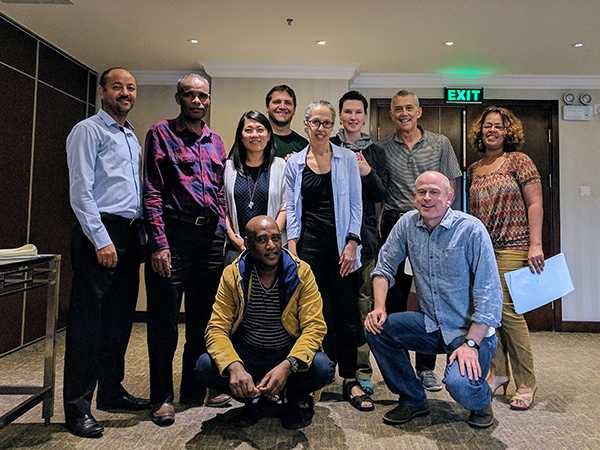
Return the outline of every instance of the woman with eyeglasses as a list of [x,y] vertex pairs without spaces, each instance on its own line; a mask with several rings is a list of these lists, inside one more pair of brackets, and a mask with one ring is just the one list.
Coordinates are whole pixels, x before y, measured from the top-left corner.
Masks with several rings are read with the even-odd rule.
[[360,236],[362,217],[361,179],[357,160],[352,152],[330,143],[329,139],[334,125],[336,113],[334,107],[327,101],[322,100],[312,103],[306,108],[304,116],[309,145],[303,150],[291,156],[285,166],[288,248],[311,266],[323,300],[323,312],[328,330],[323,344],[324,350],[331,360],[338,363],[340,377],[344,378],[343,387],[344,398],[356,409],[366,411],[374,409],[373,402],[363,390],[356,379],[357,361],[357,347],[364,342],[358,304],[360,256]]
[[282,238],[285,242],[286,211],[285,206],[285,181],[284,177],[285,161],[281,158],[275,157],[272,128],[268,119],[261,112],[249,111],[242,115],[236,129],[235,140],[225,166],[224,185],[228,208],[226,227],[228,241],[226,251],[225,264],[229,264],[245,249],[243,235],[247,222],[254,217],[260,215],[267,215],[275,219],[282,233]]
[[517,410],[528,410],[533,403],[536,391],[536,381],[528,327],[523,315],[516,313],[503,274],[528,265],[532,273],[542,273],[544,266],[544,255],[542,247],[542,233],[543,213],[541,179],[535,164],[525,153],[515,151],[524,144],[524,130],[521,122],[509,109],[493,106],[485,109],[479,118],[473,123],[469,135],[470,144],[483,153],[483,157],[468,168],[469,186],[469,212],[482,220],[488,230],[494,245],[503,291],[502,327],[498,329],[499,344],[487,381],[494,394],[501,386],[506,396],[511,370],[517,389],[510,402],[510,408]]

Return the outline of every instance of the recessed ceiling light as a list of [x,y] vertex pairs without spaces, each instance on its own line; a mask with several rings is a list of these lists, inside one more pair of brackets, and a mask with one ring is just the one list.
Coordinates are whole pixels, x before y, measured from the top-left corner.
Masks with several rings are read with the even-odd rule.
[[326,45],[328,43],[324,40],[318,40],[314,42],[317,43],[315,44],[322,46]]
[[576,42],[571,45],[575,48],[580,48],[584,46],[583,42]]
[[445,44],[443,45],[445,45],[449,47],[454,45],[456,43],[453,41],[447,41],[443,43]]
[[197,39],[188,39],[188,42],[192,44],[198,44],[199,42],[199,40]]

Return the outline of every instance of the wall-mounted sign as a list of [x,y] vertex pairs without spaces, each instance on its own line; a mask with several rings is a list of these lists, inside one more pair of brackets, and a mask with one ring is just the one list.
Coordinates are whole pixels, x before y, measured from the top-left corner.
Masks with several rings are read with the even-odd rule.
[[444,96],[445,103],[464,104],[475,104],[482,103],[484,99],[484,92],[483,88],[447,88],[446,86]]

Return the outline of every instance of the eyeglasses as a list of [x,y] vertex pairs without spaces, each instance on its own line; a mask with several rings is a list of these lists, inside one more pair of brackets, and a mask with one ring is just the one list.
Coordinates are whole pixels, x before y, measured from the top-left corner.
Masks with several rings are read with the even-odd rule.
[[330,129],[334,126],[334,122],[330,121],[321,121],[317,119],[312,119],[308,121],[309,125],[316,130],[317,129],[322,126],[325,129]]
[[507,128],[503,125],[498,125],[489,123],[485,123],[482,125],[482,129],[487,130],[489,130],[493,128],[497,130],[498,131],[503,131]]

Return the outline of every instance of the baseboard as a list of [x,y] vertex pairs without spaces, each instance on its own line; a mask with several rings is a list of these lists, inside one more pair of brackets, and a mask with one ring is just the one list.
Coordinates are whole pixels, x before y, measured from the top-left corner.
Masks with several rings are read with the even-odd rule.
[[[136,311],[134,314],[133,322],[136,323],[147,323],[148,321],[148,313],[145,311]],[[184,323],[185,321],[185,313],[181,312],[178,315],[178,323]]]
[[581,332],[600,333],[600,321],[592,322],[567,321],[566,321],[562,321],[560,331],[563,332]]

